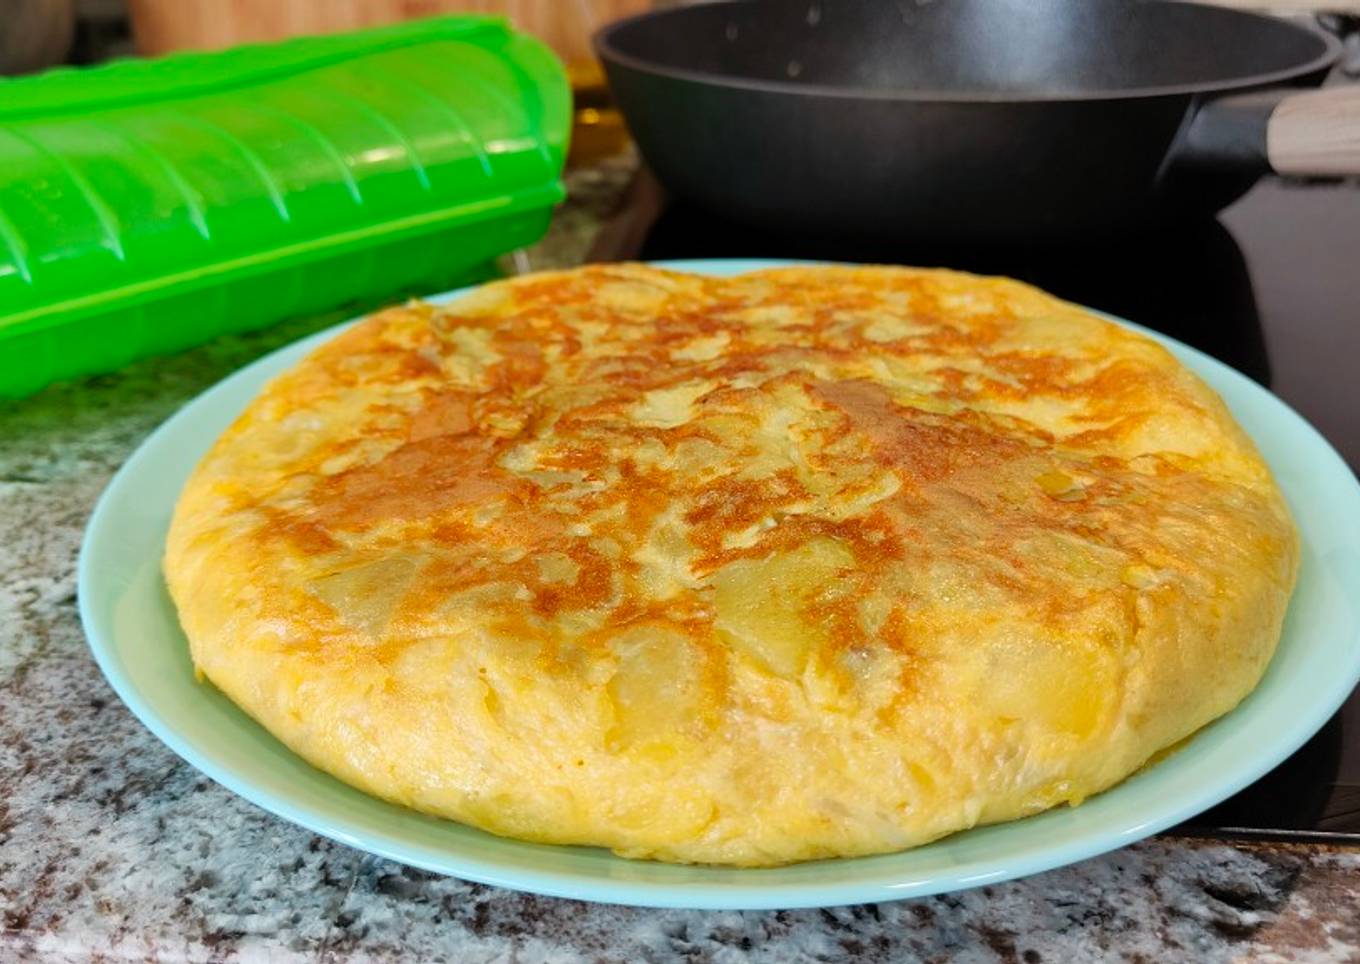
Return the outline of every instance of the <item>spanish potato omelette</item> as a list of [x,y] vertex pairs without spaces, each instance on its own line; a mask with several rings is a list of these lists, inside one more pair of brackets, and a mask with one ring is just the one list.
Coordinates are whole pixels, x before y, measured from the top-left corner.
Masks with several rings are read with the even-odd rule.
[[604,845],[630,857],[752,865],[900,850],[979,823],[1016,818],[1105,789],[1231,707],[1254,686],[1274,648],[1298,563],[1295,530],[1267,468],[1214,394],[1154,343],[1015,281],[901,268],[796,267],[715,279],[626,264],[539,275],[491,285],[444,308],[416,304],[379,314],[348,330],[271,384],[211,450],[180,497],[164,565],[197,668],[248,712],[315,765],[378,796],[502,834],[539,841]]

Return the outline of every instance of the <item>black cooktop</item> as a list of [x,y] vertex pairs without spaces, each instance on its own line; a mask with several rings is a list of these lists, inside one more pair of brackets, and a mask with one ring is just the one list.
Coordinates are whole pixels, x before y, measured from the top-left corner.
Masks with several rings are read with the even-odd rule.
[[[765,232],[668,199],[644,170],[618,216],[603,230],[591,255],[595,260],[760,257],[936,265],[1021,278],[1060,296],[1154,328],[1217,357],[1280,395],[1326,434],[1354,469],[1360,469],[1360,389],[1355,388],[1360,348],[1360,184],[1296,185],[1265,182],[1218,218],[1190,220],[1096,244],[1015,249],[951,248],[883,244],[867,247],[841,240]],[[1357,689],[1342,710],[1300,751],[1257,783],[1172,832],[1193,835],[1323,838],[1360,842],[1360,693]]]

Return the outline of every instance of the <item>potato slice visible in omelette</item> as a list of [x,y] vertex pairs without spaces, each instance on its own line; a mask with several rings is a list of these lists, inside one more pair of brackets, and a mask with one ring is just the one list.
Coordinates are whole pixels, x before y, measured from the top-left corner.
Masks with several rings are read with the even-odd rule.
[[792,267],[721,278],[613,264],[492,283],[447,306],[413,305],[384,311],[346,330],[271,383],[205,456],[177,504],[164,569],[198,668],[242,708],[315,766],[384,799],[519,839],[609,847],[624,856],[751,866],[900,850],[982,823],[1011,820],[1105,790],[1233,706],[1255,686],[1275,648],[1298,564],[1297,534],[1267,467],[1216,395],[1156,343],[1020,283],[945,271],[871,267]]

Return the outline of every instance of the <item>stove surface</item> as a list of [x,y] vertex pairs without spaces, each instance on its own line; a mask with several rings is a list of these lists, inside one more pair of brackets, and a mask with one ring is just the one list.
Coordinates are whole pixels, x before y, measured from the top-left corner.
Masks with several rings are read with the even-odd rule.
[[[1353,381],[1360,356],[1360,185],[1292,185],[1265,181],[1221,216],[1168,225],[1104,242],[1063,247],[1002,249],[861,245],[851,241],[765,232],[669,199],[644,170],[617,216],[602,232],[590,256],[594,260],[766,257],[942,266],[1024,279],[1060,296],[1154,328],[1213,355],[1271,389],[1316,425],[1355,469],[1360,469],[1360,392]],[[1172,832],[1178,834],[1360,840],[1360,693],[1358,689],[1339,713],[1300,751],[1257,783]]]

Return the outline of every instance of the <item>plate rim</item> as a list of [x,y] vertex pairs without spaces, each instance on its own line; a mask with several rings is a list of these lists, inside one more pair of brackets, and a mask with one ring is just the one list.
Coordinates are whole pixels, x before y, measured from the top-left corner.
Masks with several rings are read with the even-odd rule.
[[[1271,751],[1234,770],[1229,779],[1213,783],[1137,825],[1088,831],[1059,846],[1038,848],[1006,865],[971,873],[967,864],[947,876],[891,881],[879,876],[830,884],[760,882],[761,868],[702,868],[733,876],[733,884],[643,882],[553,869],[524,870],[448,850],[433,855],[427,847],[352,829],[348,823],[273,793],[214,760],[181,736],[128,676],[112,642],[115,632],[91,600],[100,576],[94,571],[113,502],[179,425],[200,418],[216,398],[286,357],[293,362],[365,316],[345,320],[258,357],[193,397],[143,439],[105,485],[87,522],[77,561],[78,611],[87,642],[103,675],[123,703],[150,732],[188,764],[232,792],[276,816],[345,845],[427,871],[491,885],[557,897],[641,907],[716,910],[757,910],[825,907],[926,896],[1010,880],[1072,864],[1126,846],[1200,813],[1265,775],[1310,739],[1344,702],[1360,677],[1360,645],[1354,646],[1349,667],[1337,667],[1332,688],[1301,711]],[[1360,482],[1332,445],[1292,407],[1264,387],[1210,355],[1137,323],[1087,307],[1093,314],[1154,339],[1206,381],[1206,371],[1285,417],[1328,465],[1328,475],[1340,471],[1349,482],[1350,513],[1360,521]],[[650,262],[656,267],[727,276],[764,268],[830,263],[773,259],[685,259]],[[424,302],[443,303],[481,286],[473,285],[423,297]],[[1210,726],[1239,712],[1236,707]],[[205,441],[199,459],[215,439]],[[502,837],[507,846],[523,843]]]

